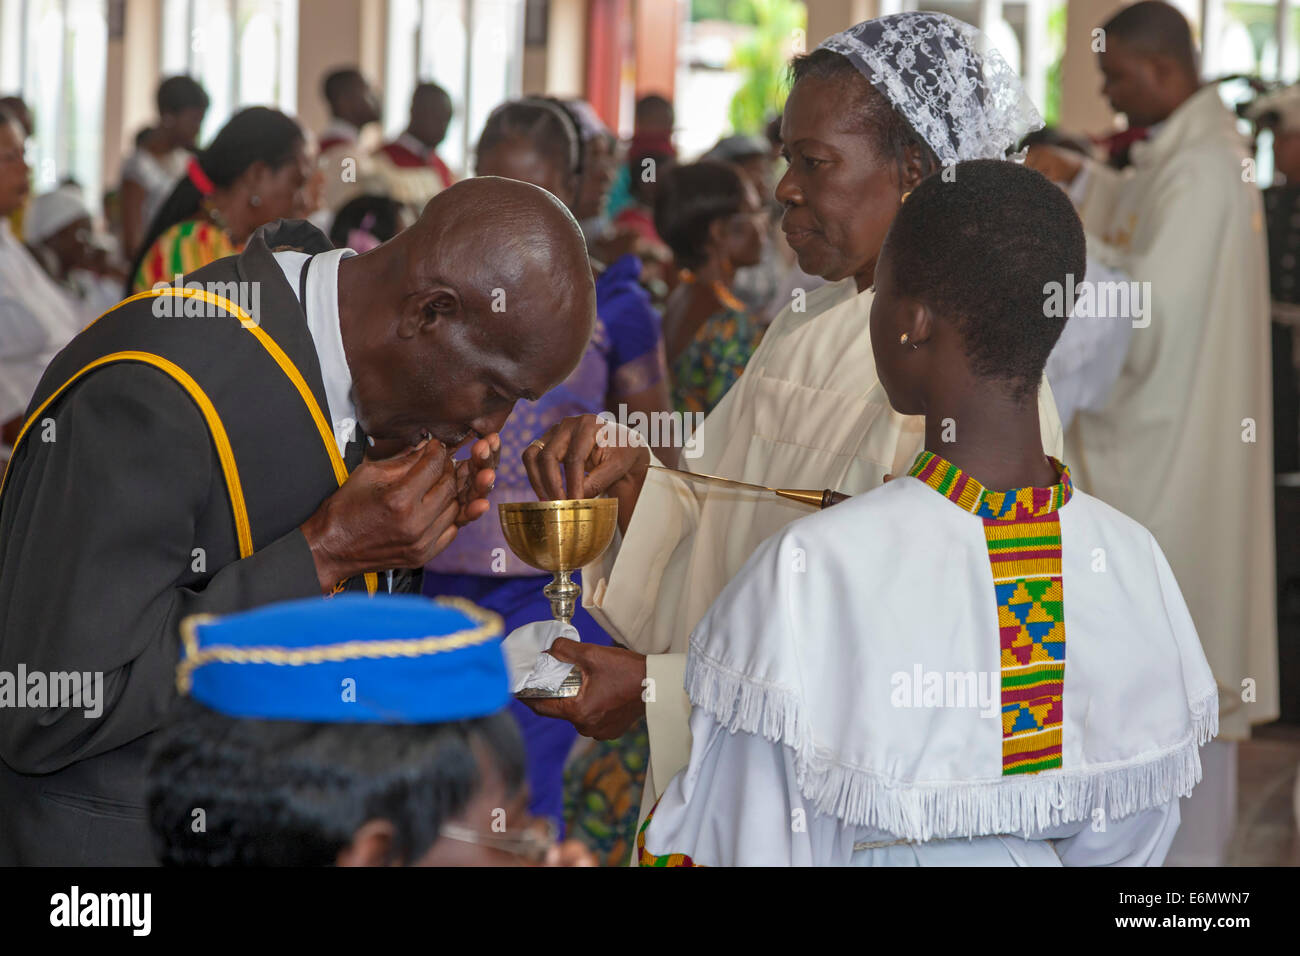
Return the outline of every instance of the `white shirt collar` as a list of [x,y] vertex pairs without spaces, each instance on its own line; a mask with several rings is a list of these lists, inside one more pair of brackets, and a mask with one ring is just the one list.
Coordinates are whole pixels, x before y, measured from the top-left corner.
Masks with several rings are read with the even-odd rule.
[[297,296],[300,290],[301,271],[308,258],[313,258],[307,275],[305,299],[302,303],[318,357],[328,405],[328,410],[341,456],[354,435],[356,424],[356,410],[351,393],[353,384],[341,334],[338,294],[338,265],[342,258],[356,254],[353,250],[344,248],[332,250],[310,257],[303,253],[290,251],[277,252],[273,255]]
[[420,158],[427,160],[431,151],[429,147],[413,135],[408,131],[404,131],[398,138],[396,142]]
[[337,117],[333,117],[322,133],[320,139],[330,139],[335,138],[353,142],[359,140],[360,129],[349,122]]

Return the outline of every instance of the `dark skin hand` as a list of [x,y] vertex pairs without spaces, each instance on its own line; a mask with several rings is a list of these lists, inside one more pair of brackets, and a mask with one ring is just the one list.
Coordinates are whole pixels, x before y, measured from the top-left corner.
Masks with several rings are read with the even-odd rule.
[[577,696],[569,698],[520,698],[538,715],[566,720],[582,735],[599,740],[614,739],[626,733],[645,713],[645,703],[642,696],[646,674],[646,656],[623,648],[581,643],[558,637],[548,652],[558,660],[574,663],[582,674],[583,684]]
[[330,594],[338,582],[369,571],[422,566],[454,541],[457,528],[487,511],[486,493],[494,480],[494,471],[486,465],[493,459],[487,439],[477,442],[469,462],[459,469],[445,446],[428,438],[418,446],[385,460],[364,459],[339,490],[325,500],[301,528],[310,546],[322,593]]
[[[910,149],[901,172],[893,158],[844,119],[845,103],[865,94],[850,80],[809,78],[797,83],[786,102],[781,134],[790,164],[775,193],[786,209],[782,227],[804,270],[832,281],[853,276],[860,292],[872,284],[877,255],[904,193],[922,179],[920,152]],[[522,456],[529,479],[540,500],[607,494],[619,500],[619,528],[626,532],[651,461],[646,448],[603,446],[597,439],[602,424],[591,415],[562,420],[542,436],[543,448],[532,444]],[[645,675],[645,657],[626,650],[583,645],[583,687],[577,698],[528,704],[538,713],[573,720],[580,732],[624,730],[646,709],[640,691]],[[557,641],[551,652],[558,657],[570,651]],[[609,711],[608,726],[599,717],[600,707]]]
[[[585,350],[594,322],[594,287],[580,230],[555,199],[536,186],[486,177],[457,184],[434,198],[416,224],[378,248],[342,261],[339,270],[340,329],[353,382],[358,424],[372,440],[365,460],[303,526],[323,590],[330,591],[338,581],[368,571],[422,566],[451,543],[458,527],[485,515],[500,450],[499,431],[519,398],[535,400],[570,375]],[[469,459],[455,463],[452,455],[471,441]],[[498,292],[508,307],[502,312],[491,309]],[[501,238],[507,223],[514,232]]]
[[[548,430],[543,438],[544,446],[530,445],[522,456],[531,484],[541,500],[594,497],[606,492],[619,501],[619,525],[625,531],[648,470],[650,455],[646,447],[618,447],[596,440],[603,423],[592,414],[565,419]],[[556,699],[535,698],[522,701],[539,715],[570,721],[583,736],[609,740],[624,734],[646,712],[642,692],[646,675],[646,656],[621,648],[582,643],[559,638],[548,652],[559,660],[576,664],[584,679],[577,697]]]
[[541,438],[542,445],[530,444],[523,453],[522,458],[530,483],[540,500],[562,500],[572,498],[590,498],[606,494],[619,500],[619,526],[625,532],[648,471],[650,456],[648,448],[611,441],[612,428],[592,414],[565,418],[547,430]]

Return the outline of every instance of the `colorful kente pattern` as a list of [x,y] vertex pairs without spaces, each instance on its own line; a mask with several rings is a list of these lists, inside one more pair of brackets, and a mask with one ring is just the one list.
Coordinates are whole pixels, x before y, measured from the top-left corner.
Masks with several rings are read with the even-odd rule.
[[647,851],[645,847],[645,833],[653,818],[658,805],[657,800],[638,832],[636,841],[638,858],[638,865],[642,867],[696,867],[690,856],[678,853],[657,856]]
[[1073,489],[1068,469],[1055,459],[1050,460],[1060,475],[1060,483],[1048,488],[1024,488],[994,493],[939,456],[924,450],[908,472],[982,520],[994,585],[1000,641],[1003,775],[1033,773],[1062,766],[1063,683],[1065,660],[1065,627],[1063,614],[1061,533],[1057,511],[1071,498]]

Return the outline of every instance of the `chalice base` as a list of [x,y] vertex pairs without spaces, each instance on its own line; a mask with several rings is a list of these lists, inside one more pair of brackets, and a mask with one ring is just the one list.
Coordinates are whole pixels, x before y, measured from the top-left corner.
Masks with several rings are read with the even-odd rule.
[[550,691],[534,688],[526,688],[513,695],[520,699],[557,698],[568,698],[577,696],[581,688],[582,678],[580,671],[575,667],[556,690]]

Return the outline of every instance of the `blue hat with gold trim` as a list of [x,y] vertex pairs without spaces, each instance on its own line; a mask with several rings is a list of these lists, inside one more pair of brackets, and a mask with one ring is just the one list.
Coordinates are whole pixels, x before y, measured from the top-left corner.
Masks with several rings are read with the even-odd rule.
[[501,617],[460,598],[344,595],[288,602],[226,616],[194,615],[181,622],[182,652],[177,671],[177,690],[214,710],[234,717],[338,723],[373,722],[405,724],[446,722],[485,716],[504,708],[510,699],[507,672],[501,644]]

